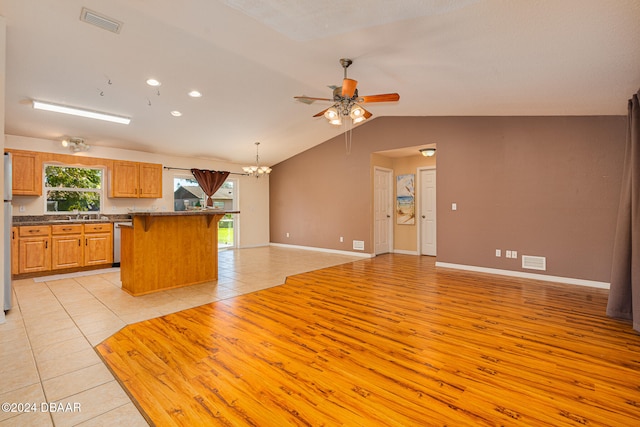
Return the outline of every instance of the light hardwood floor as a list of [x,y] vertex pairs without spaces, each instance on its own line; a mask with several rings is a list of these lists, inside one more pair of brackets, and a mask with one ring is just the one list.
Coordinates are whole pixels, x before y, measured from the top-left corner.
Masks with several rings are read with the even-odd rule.
[[434,258],[404,255],[385,255],[288,277],[286,284],[130,325],[97,346],[97,350],[151,423],[161,426],[185,425],[275,426],[298,425],[403,426],[429,425],[604,426],[631,426],[640,424],[640,338],[627,323],[605,317],[607,290],[434,268]]

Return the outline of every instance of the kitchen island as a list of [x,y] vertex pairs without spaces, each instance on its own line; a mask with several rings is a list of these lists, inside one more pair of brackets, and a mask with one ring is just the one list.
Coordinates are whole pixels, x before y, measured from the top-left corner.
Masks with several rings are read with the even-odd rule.
[[218,222],[224,215],[239,212],[210,209],[205,210],[174,212],[131,212],[132,226],[121,226],[121,275],[122,289],[134,296],[217,280],[218,272]]

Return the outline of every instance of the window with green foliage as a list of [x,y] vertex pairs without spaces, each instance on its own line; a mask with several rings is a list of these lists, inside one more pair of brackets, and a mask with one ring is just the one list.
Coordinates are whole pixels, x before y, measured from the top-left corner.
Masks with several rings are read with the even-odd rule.
[[84,211],[100,212],[102,193],[103,170],[99,168],[77,167],[53,165],[45,165],[45,176],[46,212],[61,212]]

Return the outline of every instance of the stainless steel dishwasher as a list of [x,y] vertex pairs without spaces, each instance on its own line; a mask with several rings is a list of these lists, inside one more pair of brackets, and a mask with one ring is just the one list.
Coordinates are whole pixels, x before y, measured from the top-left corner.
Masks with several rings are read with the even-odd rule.
[[121,256],[121,225],[132,226],[132,221],[126,222],[114,222],[113,243],[113,266],[116,267],[120,266]]

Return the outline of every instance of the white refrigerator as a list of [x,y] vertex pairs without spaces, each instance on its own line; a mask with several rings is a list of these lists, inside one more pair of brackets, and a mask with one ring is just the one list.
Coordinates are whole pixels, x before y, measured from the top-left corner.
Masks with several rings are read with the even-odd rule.
[[12,222],[12,163],[11,154],[4,152],[4,192],[3,190],[4,205],[4,276],[3,280],[4,284],[3,288],[4,296],[4,311],[11,309],[12,298],[11,291],[11,244]]

